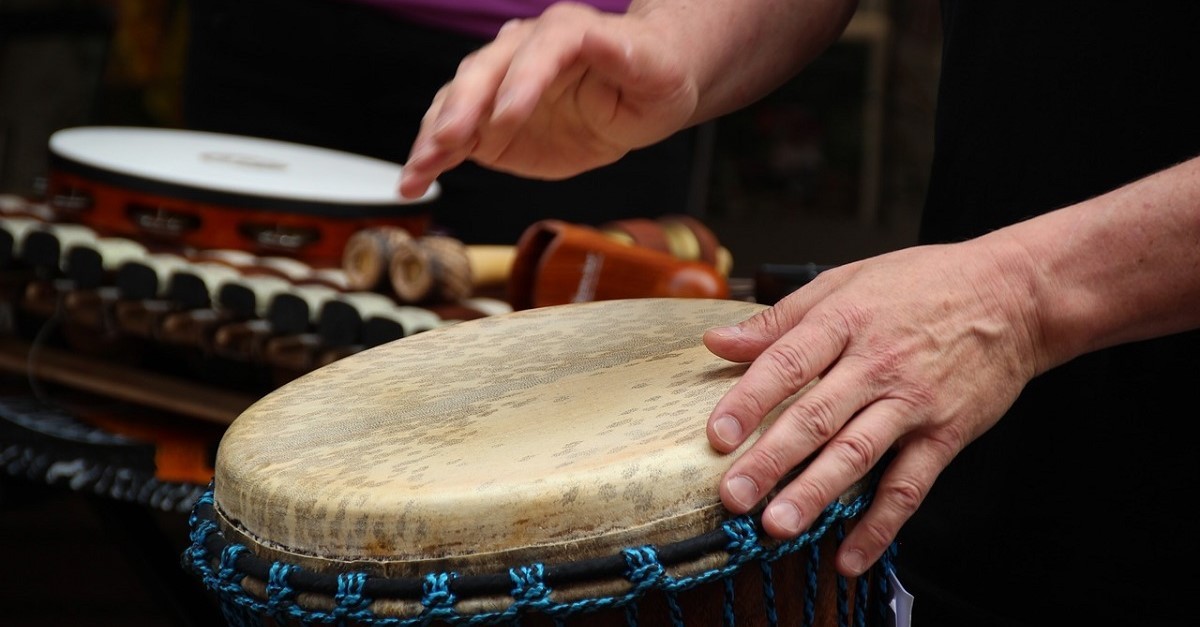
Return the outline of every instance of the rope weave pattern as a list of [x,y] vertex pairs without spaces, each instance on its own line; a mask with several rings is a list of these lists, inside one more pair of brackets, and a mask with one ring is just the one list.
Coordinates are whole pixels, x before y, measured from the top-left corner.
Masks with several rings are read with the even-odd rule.
[[[764,544],[751,518],[744,516],[727,521],[721,530],[728,536],[728,563],[690,576],[671,577],[652,545],[623,550],[629,590],[623,593],[568,602],[554,601],[543,564],[537,563],[510,568],[512,602],[502,610],[467,614],[456,611],[457,598],[450,585],[459,576],[454,572],[430,573],[423,578],[420,602],[423,609],[418,615],[405,617],[376,615],[371,608],[373,600],[363,593],[369,574],[360,572],[338,574],[333,610],[312,609],[296,603],[298,591],[290,580],[303,569],[294,565],[272,562],[266,582],[265,599],[247,591],[240,583],[246,575],[238,566],[239,559],[249,551],[245,546],[230,542],[216,556],[206,547],[210,534],[221,535],[216,523],[197,514],[200,505],[214,506],[212,487],[197,500],[190,519],[190,545],[184,552],[183,561],[222,602],[222,609],[231,627],[259,627],[264,616],[280,622],[291,621],[305,626],[356,623],[384,627],[427,627],[435,623],[450,625],[519,625],[522,614],[536,612],[550,617],[560,626],[571,616],[604,609],[623,609],[628,626],[638,626],[636,602],[651,591],[662,591],[667,599],[672,626],[684,627],[684,615],[676,597],[679,592],[720,580],[724,585],[724,624],[734,626],[732,577],[746,565],[757,561],[762,570],[765,602],[770,625],[777,625],[771,565],[783,557],[806,548],[817,558],[816,543],[828,530],[857,515],[870,501],[866,494],[845,505],[839,502],[830,505],[812,527],[795,539],[779,543]],[[806,573],[805,624],[812,625],[816,575],[812,560]],[[864,577],[856,586],[855,625],[865,625],[868,587]],[[895,546],[882,557],[876,571],[880,594],[890,591],[885,574],[891,572]],[[845,578],[838,576],[839,627],[849,627]]]
[[818,544],[814,543],[809,548],[809,556],[806,566],[806,578],[804,612],[804,626],[811,627],[815,625],[815,615],[817,599],[818,582],[816,565],[820,563],[820,549]]
[[152,446],[85,423],[55,405],[24,397],[0,397],[0,474],[27,479],[50,486],[58,486],[115,500],[135,503],[163,511],[186,513],[206,490],[203,484],[164,481],[156,477]]

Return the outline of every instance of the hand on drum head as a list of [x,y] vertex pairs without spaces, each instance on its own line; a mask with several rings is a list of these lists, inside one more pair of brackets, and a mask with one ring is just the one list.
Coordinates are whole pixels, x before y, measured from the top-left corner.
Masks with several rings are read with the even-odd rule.
[[936,477],[967,444],[996,423],[1031,377],[1053,365],[1035,323],[1029,273],[1015,273],[1022,261],[1007,240],[986,236],[972,242],[907,249],[829,270],[773,306],[738,325],[709,330],[703,338],[710,351],[729,360],[752,363],[741,380],[718,402],[708,421],[709,442],[725,453],[737,447],[771,409],[819,377],[816,383],[783,413],[730,468],[719,485],[722,500],[731,511],[743,514],[764,499],[787,472],[815,454],[808,465],[772,498],[763,515],[763,526],[772,537],[793,537],[809,526],[820,511],[895,449],[879,481],[872,505],[839,547],[837,569],[848,576],[861,573],[883,553],[928,492]]
[[534,178],[562,179],[615,161],[632,149],[647,146],[668,136],[688,122],[696,107],[696,88],[683,65],[686,49],[642,19],[606,14],[581,4],[564,3],[550,8],[536,20],[512,20],[500,32],[493,42],[463,60],[454,79],[440,90],[426,114],[408,160],[403,169],[400,190],[405,197],[418,197],[439,175],[469,159],[488,167]]

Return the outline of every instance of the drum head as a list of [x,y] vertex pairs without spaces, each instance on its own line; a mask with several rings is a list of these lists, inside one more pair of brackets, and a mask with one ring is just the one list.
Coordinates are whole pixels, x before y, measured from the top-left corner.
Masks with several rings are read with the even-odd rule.
[[321,204],[381,210],[432,200],[441,192],[436,184],[420,199],[406,200],[397,191],[401,168],[398,164],[345,152],[273,140],[187,130],[129,127],[80,127],[60,130],[51,135],[49,146],[54,167],[142,191],[236,206],[254,206],[253,199],[268,199],[268,207],[320,213]]
[[740,301],[692,299],[634,299],[563,305],[488,317],[424,332],[344,358],[281,387],[246,410],[228,429],[220,446],[215,473],[215,503],[226,532],[270,559],[287,560],[318,569],[363,568],[389,576],[408,576],[434,568],[488,572],[531,558],[548,563],[615,554],[625,547],[682,540],[710,531],[731,515],[720,505],[716,484],[735,456],[716,453],[707,442],[704,423],[715,404],[747,367],[717,358],[700,342],[704,329],[741,321],[764,307]]

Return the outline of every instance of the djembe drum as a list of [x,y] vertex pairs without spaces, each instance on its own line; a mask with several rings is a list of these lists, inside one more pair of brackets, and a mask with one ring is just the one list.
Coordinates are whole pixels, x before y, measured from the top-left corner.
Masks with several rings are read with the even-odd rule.
[[669,625],[857,624],[883,616],[890,557],[854,584],[836,576],[828,559],[841,529],[869,502],[870,481],[831,504],[812,527],[793,541],[773,541],[755,523],[757,516],[733,516],[720,503],[715,485],[734,457],[710,449],[703,424],[711,408],[746,369],[713,356],[700,342],[704,329],[741,321],[763,306],[731,300],[647,298],[562,305],[488,317],[431,330],[349,356],[286,384],[249,407],[228,429],[219,447],[212,490],[199,500],[192,516],[192,543],[183,560],[217,596],[232,625],[624,624]]

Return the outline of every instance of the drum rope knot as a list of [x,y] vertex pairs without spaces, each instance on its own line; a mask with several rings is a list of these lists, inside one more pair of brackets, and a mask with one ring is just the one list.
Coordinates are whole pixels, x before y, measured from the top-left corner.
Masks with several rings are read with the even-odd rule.
[[457,597],[450,589],[450,582],[458,576],[454,573],[446,573],[432,573],[426,576],[422,585],[422,593],[421,604],[426,609],[425,614],[433,618],[454,614],[454,605],[457,601]]
[[299,570],[299,566],[275,562],[271,565],[266,586],[267,605],[270,615],[276,617],[284,616],[289,608],[294,604],[297,592],[288,581],[288,577],[294,572]]
[[238,592],[241,588],[241,580],[244,576],[243,572],[237,568],[236,562],[241,554],[248,550],[246,546],[239,544],[230,544],[221,549],[217,570],[215,575],[216,583],[223,591],[232,592]]
[[756,527],[750,517],[742,516],[727,521],[722,528],[725,533],[730,539],[726,549],[733,555],[747,549],[758,545],[758,535]]
[[660,585],[664,580],[668,579],[665,569],[653,547],[649,546],[643,546],[623,550],[623,555],[628,566],[626,577],[633,586],[631,593],[640,595],[653,588]]
[[334,597],[336,605],[330,614],[336,619],[352,618],[358,620],[369,620],[375,616],[370,607],[373,600],[364,594],[367,577],[366,573],[358,572],[339,573],[337,578],[338,586]]
[[539,563],[528,566],[523,566],[508,570],[513,583],[511,594],[517,607],[522,608],[528,607],[539,609],[543,609],[551,604],[550,596],[551,590],[546,584],[544,566]]
[[[677,582],[668,575],[655,549],[648,545],[624,550],[623,555],[629,568],[625,577],[634,586],[627,594],[636,598],[655,588],[660,588],[665,591],[673,627],[683,627],[682,610],[678,603],[674,587]],[[626,616],[628,625],[636,625],[636,607],[630,603]]]

